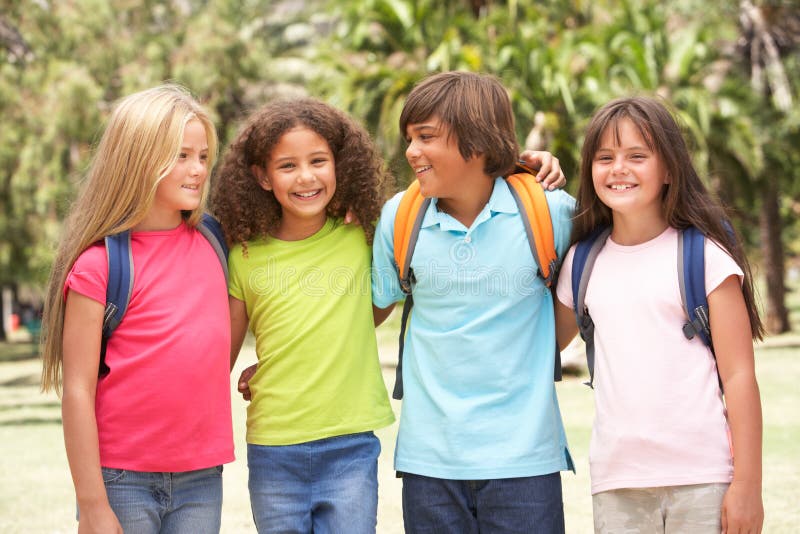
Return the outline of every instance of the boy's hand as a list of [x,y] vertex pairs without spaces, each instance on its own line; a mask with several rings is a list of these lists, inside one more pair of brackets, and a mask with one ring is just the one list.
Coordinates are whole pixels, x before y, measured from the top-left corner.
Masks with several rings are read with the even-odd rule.
[[733,481],[729,487],[724,497],[721,512],[722,534],[758,534],[762,532],[764,513],[760,489],[757,485]]
[[520,156],[520,160],[526,165],[537,171],[536,179],[540,182],[545,189],[552,190],[559,188],[563,188],[566,184],[566,178],[559,164],[559,160],[549,152],[545,151],[537,151],[525,150]]
[[253,364],[242,371],[242,372],[237,383],[237,390],[242,394],[244,401],[251,401],[251,394],[249,386],[249,382],[252,378],[256,372],[257,368],[257,364]]

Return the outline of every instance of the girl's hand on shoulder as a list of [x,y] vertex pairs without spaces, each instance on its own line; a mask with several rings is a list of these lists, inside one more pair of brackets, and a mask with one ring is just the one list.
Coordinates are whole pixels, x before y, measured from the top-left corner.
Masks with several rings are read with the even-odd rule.
[[552,190],[559,188],[563,188],[566,184],[566,178],[560,166],[559,161],[552,153],[545,151],[539,151],[525,150],[520,156],[520,160],[527,166],[537,171],[536,179],[540,182],[545,189]]
[[249,386],[249,382],[255,374],[257,369],[257,364],[253,364],[243,370],[241,374],[237,383],[237,389],[242,396],[245,401],[251,401],[251,392]]
[[109,504],[86,507],[80,507],[79,516],[78,534],[124,534],[120,523]]
[[729,487],[723,500],[721,514],[722,534],[757,534],[762,532],[764,513],[760,486],[755,484],[733,481]]
[[361,223],[358,218],[350,208],[346,212],[344,219],[344,223],[346,224],[350,224],[361,225]]

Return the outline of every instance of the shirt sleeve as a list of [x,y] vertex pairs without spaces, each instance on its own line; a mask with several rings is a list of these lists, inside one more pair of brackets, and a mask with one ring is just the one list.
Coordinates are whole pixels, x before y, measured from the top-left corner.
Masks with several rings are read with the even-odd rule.
[[243,261],[242,250],[242,246],[238,244],[231,248],[228,258],[228,268],[229,272],[228,291],[229,295],[239,300],[245,301],[243,285],[241,282],[242,259]]
[[572,246],[569,250],[562,264],[556,291],[558,300],[567,307],[574,308],[572,287],[571,282],[573,257],[575,252],[575,246]]
[[104,244],[96,244],[91,246],[82,253],[75,262],[66,278],[64,288],[64,296],[66,299],[67,291],[72,290],[105,305],[108,280],[108,262]]
[[373,246],[373,256],[371,276],[372,280],[372,296],[373,304],[380,308],[385,308],[403,298],[403,294],[400,288],[398,269],[394,259],[394,221],[403,192],[396,195],[384,205],[377,226]]
[[705,239],[705,286],[707,295],[713,291],[727,278],[732,275],[738,276],[740,285],[743,283],[743,278],[744,274],[742,270],[732,257],[712,239]]

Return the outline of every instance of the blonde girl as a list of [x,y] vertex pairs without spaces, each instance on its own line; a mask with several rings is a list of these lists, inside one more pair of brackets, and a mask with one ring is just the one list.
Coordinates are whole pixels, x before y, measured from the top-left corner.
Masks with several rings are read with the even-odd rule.
[[[572,241],[581,241],[598,228],[611,226],[611,234],[596,259],[584,300],[594,322],[595,361],[594,392],[596,411],[589,453],[596,532],[699,533],[759,533],[763,519],[761,492],[762,421],[752,342],[764,334],[754,298],[750,269],[738,238],[726,227],[725,211],[706,189],[692,164],[691,157],[676,120],[659,100],[636,96],[612,101],[596,112],[589,125],[582,150],[581,175]],[[693,225],[705,235],[705,278],[714,353],[698,338],[687,340],[681,328],[685,321],[676,267],[679,231]],[[562,347],[576,332],[570,272],[575,247],[567,254],[558,286],[557,316]]]
[[[49,282],[44,314],[42,389],[62,393],[62,412],[66,451],[77,496],[79,532],[172,533],[217,533],[220,525],[222,464],[233,461],[228,358],[230,343],[229,319],[224,272],[209,242],[196,229],[207,197],[209,173],[217,152],[217,134],[206,112],[183,87],[164,85],[130,95],[117,103],[97,148],[84,183],[69,214]],[[130,230],[134,280],[129,307],[121,324],[107,342],[105,361],[109,371],[99,374],[101,334],[108,278],[108,265],[103,237]]]

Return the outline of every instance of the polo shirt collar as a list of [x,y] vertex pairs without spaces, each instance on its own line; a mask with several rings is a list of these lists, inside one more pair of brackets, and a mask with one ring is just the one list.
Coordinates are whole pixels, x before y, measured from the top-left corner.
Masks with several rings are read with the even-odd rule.
[[[493,191],[487,204],[478,216],[473,224],[482,222],[490,217],[494,213],[507,213],[511,214],[518,213],[519,209],[510,191],[506,181],[501,177],[496,177],[494,183]],[[421,226],[423,228],[439,224],[443,230],[448,230],[463,229],[463,225],[452,217],[443,212],[438,210],[438,198],[433,198],[426,211]]]

